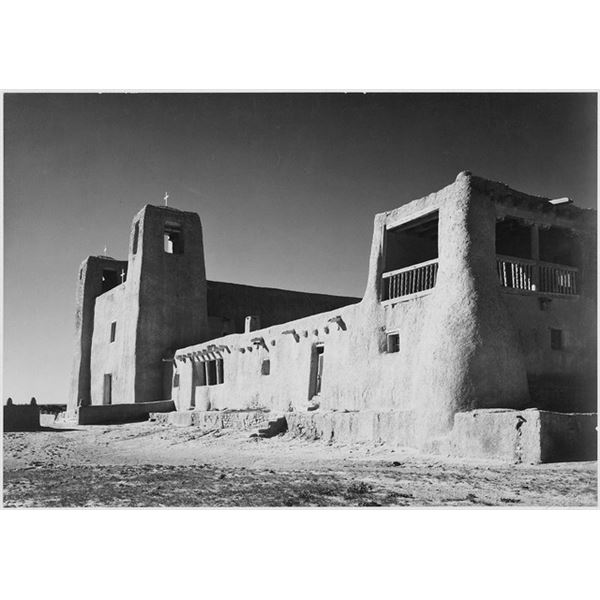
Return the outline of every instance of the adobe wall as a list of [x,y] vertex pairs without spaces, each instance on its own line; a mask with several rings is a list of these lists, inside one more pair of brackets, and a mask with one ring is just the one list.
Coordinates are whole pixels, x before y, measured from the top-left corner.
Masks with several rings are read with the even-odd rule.
[[[136,305],[135,298],[131,298],[131,293],[127,293],[128,281],[96,298],[95,315],[95,323],[92,340],[91,363],[91,405],[102,405],[104,394],[104,374],[112,374],[112,403],[117,404],[134,402],[135,366],[135,339]],[[116,322],[115,341],[110,342],[111,326],[112,322]]]
[[[548,210],[547,205],[535,210],[499,198],[496,205],[497,215],[508,215],[517,217],[526,223],[542,226],[555,226],[571,231],[574,235],[578,257],[578,295],[571,296],[509,289],[501,289],[501,296],[509,314],[514,328],[518,334],[529,382],[532,406],[545,409],[572,412],[588,412],[597,410],[597,391],[596,382],[597,360],[597,264],[596,211],[582,210],[568,205],[561,209]],[[550,329],[562,330],[563,346],[562,350],[552,350],[550,343]]]
[[80,266],[77,285],[74,347],[68,398],[67,400],[68,410],[72,411],[76,409],[78,405],[86,405],[91,403],[91,372],[90,368],[92,339],[94,323],[95,298],[102,293],[102,271],[107,268],[118,270],[127,269],[127,261],[121,261],[106,257],[91,257],[84,260]]
[[534,464],[558,461],[579,460],[597,460],[597,415],[588,413],[559,413],[530,409],[522,411],[494,409],[456,413],[454,421],[454,428],[440,447],[440,452],[459,457],[500,460],[508,462]]
[[[531,364],[513,315],[520,314],[497,281],[495,248],[496,200],[471,174],[461,172],[454,183],[436,193],[376,216],[366,292],[361,303],[246,334],[235,334],[179,350],[175,356],[180,385],[172,391],[178,409],[266,408],[276,411],[306,411],[310,405],[311,356],[317,343],[324,343],[324,366],[322,390],[318,400],[321,411],[360,411],[393,412],[405,416],[404,443],[423,447],[450,432],[457,412],[491,408],[523,409],[531,405],[527,373]],[[439,270],[435,288],[413,296],[381,302],[380,280],[384,269],[385,230],[439,210]],[[194,386],[192,355],[197,362],[201,353],[209,352],[224,359],[225,383],[211,386]],[[400,330],[400,352],[387,354],[385,350],[386,331]],[[261,375],[261,361],[270,359],[270,375]],[[263,338],[266,348],[252,343],[252,339]],[[343,328],[329,319],[342,318]]]
[[[206,289],[201,225],[198,215],[174,209],[147,205],[134,217],[130,233],[128,261],[121,263],[127,266],[127,281],[101,295],[87,305],[92,326],[80,337],[86,341],[89,335],[88,399],[86,404],[102,405],[104,400],[104,374],[112,375],[112,404],[159,401],[170,398],[171,360],[176,348],[208,337],[208,326],[206,310]],[[165,252],[163,236],[166,223],[178,224],[183,238],[183,254]],[[116,322],[116,339],[110,343],[110,331],[112,322]],[[79,386],[85,385],[83,378],[79,375]]]
[[207,298],[208,316],[213,322],[210,337],[219,337],[225,333],[243,333],[246,315],[258,315],[263,328],[335,309],[359,302],[359,298],[347,297],[259,287],[212,281],[207,281]]

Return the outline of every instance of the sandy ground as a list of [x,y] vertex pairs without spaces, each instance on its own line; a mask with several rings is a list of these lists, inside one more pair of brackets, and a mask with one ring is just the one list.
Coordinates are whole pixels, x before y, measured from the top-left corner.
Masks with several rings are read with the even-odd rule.
[[195,428],[178,428],[148,422],[114,426],[57,426],[36,432],[4,434],[4,507],[161,506],[396,506],[452,506],[456,507],[515,506],[597,506],[597,462],[561,463],[534,466],[458,461],[419,456],[410,451],[374,445],[336,445],[293,439],[286,435],[268,439],[250,439],[248,431],[226,430],[205,433]]

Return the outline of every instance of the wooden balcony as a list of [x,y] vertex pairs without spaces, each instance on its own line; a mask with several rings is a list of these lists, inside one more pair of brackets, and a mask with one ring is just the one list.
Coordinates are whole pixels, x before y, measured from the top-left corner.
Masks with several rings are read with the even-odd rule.
[[574,267],[514,257],[497,255],[496,264],[500,285],[504,288],[534,292],[568,295],[578,295],[578,269]]
[[388,272],[382,274],[382,301],[408,296],[429,290],[435,286],[436,282],[438,266],[438,259],[433,259],[428,261],[400,269]]
[[[563,265],[508,256],[496,255],[496,266],[499,282],[502,288],[534,293],[542,293],[574,296],[579,294],[579,272],[577,268]],[[438,258],[382,274],[382,301],[386,301],[418,294],[432,289],[436,284],[438,268]]]

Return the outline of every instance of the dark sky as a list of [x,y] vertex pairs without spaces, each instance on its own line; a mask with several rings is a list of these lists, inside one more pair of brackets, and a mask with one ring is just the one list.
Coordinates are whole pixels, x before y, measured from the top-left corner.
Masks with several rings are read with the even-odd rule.
[[126,258],[128,232],[133,215],[147,203],[160,204],[166,190],[171,206],[200,213],[203,222],[207,276],[217,280],[347,295],[363,295],[374,215],[444,187],[463,169],[503,182],[518,190],[550,197],[570,196],[581,207],[596,207],[597,94],[396,94],[9,94],[4,96],[5,362],[4,395],[25,403],[33,394],[41,402],[66,402],[73,341],[76,279],[79,264],[88,255],[102,254],[105,246],[114,258]]

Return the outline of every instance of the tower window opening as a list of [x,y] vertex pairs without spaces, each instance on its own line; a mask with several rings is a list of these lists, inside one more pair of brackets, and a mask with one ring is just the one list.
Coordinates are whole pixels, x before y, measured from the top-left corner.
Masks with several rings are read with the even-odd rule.
[[163,238],[163,244],[164,252],[170,254],[183,254],[183,235],[179,224],[166,222],[164,227]]
[[116,337],[116,321],[111,323],[110,334],[110,342],[112,343],[115,341]]

